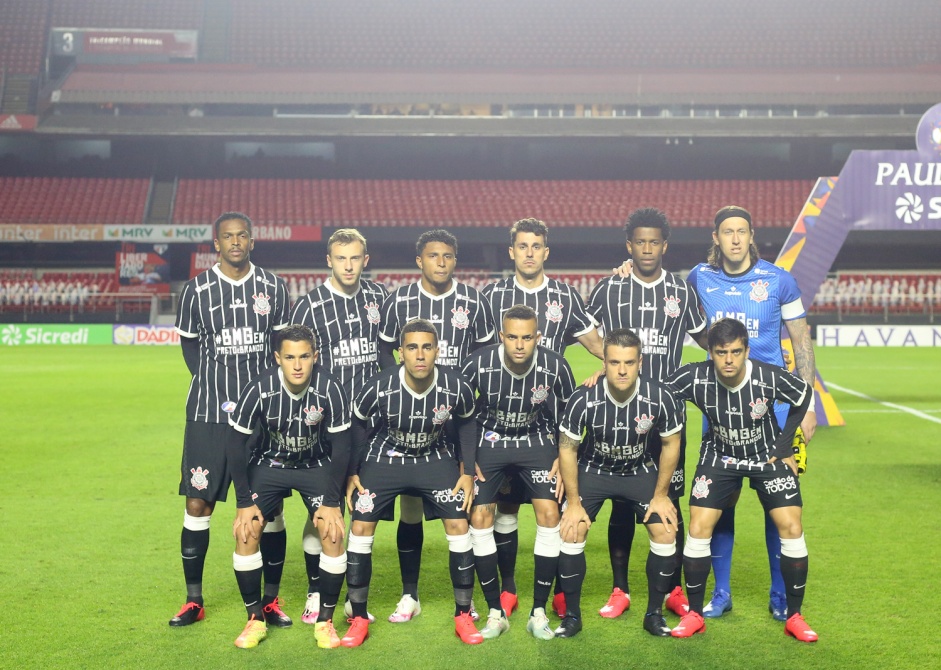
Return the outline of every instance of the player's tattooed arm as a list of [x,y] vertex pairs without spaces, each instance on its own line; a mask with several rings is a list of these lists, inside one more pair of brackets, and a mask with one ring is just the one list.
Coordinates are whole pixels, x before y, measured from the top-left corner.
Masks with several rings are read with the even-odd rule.
[[[812,398],[816,375],[815,357],[809,324],[805,318],[784,321],[793,346],[797,374],[810,385],[810,392]],[[816,416],[813,406],[807,410],[800,425],[806,442],[810,442],[814,434],[817,423]]]

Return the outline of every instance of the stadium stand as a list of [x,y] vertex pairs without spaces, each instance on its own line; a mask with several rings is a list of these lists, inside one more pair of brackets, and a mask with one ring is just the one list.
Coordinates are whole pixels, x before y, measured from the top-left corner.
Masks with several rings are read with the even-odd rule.
[[317,0],[273,0],[262,4],[254,0],[233,0],[230,39],[231,60],[286,67],[304,63],[327,69],[392,68],[485,69],[489,68],[544,69],[691,68],[904,67],[941,62],[941,46],[937,40],[941,19],[934,0],[910,0],[903,6],[846,0],[823,3],[807,0],[763,4],[757,12],[753,0],[714,0],[706,11],[690,13],[688,0],[588,0],[576,3],[539,0],[483,0],[442,3],[438,0]]
[[0,272],[0,313],[12,314],[24,312],[42,312],[51,314],[70,311],[91,313],[113,311],[115,303],[113,293],[117,291],[115,272],[46,272],[39,276],[32,271],[15,270]]
[[150,184],[149,179],[61,178],[45,177],[17,177],[13,178],[0,178],[0,223],[127,224],[139,224],[143,221]]
[[3,0],[0,4],[0,74],[14,75],[19,74],[36,76],[40,71],[46,43],[47,22],[50,3],[49,0]]
[[157,2],[138,0],[52,0],[51,27],[149,29],[198,29],[202,26],[203,10],[203,0],[161,0]]
[[884,271],[868,273],[840,273],[834,277],[829,277],[821,286],[810,310],[813,315],[835,314],[844,315],[884,315],[887,320],[894,315],[916,315],[937,312],[941,304],[941,273],[896,273]]
[[632,209],[641,206],[662,207],[676,226],[709,226],[719,205],[736,203],[751,209],[757,227],[791,227],[814,183],[809,180],[590,181],[456,180],[372,180],[180,179],[173,214],[173,223],[191,225],[213,220],[218,212],[233,208],[251,212],[255,221],[261,224],[320,224],[326,226],[392,227],[397,226],[503,226],[526,215],[540,218],[555,226],[620,227]]

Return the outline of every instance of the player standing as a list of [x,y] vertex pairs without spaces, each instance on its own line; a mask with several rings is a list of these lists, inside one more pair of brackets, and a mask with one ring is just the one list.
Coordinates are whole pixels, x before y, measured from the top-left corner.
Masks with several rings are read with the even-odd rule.
[[[759,258],[755,244],[751,214],[742,207],[726,206],[719,210],[714,218],[713,246],[707,262],[695,266],[686,279],[698,293],[710,325],[723,317],[736,318],[747,325],[752,359],[784,367],[780,340],[782,321],[792,342],[797,374],[813,388],[815,377],[815,358],[810,330],[796,281],[787,271]],[[721,516],[712,539],[713,561],[716,583],[712,599],[703,612],[708,617],[718,617],[732,608],[730,577],[734,539],[734,504]],[[781,545],[776,526],[770,516],[766,515],[765,529],[771,579],[769,610],[776,620],[787,620],[786,599],[780,565]],[[817,425],[812,393],[811,404],[801,425],[803,436],[809,442]],[[776,407],[779,425],[783,426],[787,411],[786,404]]]
[[[711,568],[710,547],[713,531],[719,519],[736,500],[746,477],[757,493],[763,507],[775,524],[781,539],[781,567],[788,614],[784,632],[803,642],[815,642],[818,636],[806,623],[801,614],[808,569],[808,553],[801,522],[802,500],[792,448],[793,437],[807,410],[813,390],[807,382],[778,366],[749,359],[749,334],[745,324],[736,318],[721,318],[714,323],[708,332],[708,348],[712,360],[683,366],[666,380],[677,399],[691,401],[702,411],[710,427],[704,435],[690,499],[690,523],[683,561],[690,611],[671,632],[674,637],[686,637],[705,631],[703,608],[706,581]],[[790,406],[783,429],[778,425],[773,408],[776,401]]]
[[[494,322],[488,303],[477,290],[454,279],[458,248],[457,239],[446,230],[437,229],[423,232],[416,243],[416,263],[422,274],[419,281],[399,288],[388,297],[382,306],[380,338],[380,365],[383,369],[395,366],[394,347],[405,324],[416,318],[426,319],[436,327],[438,335],[438,365],[458,368],[471,351],[492,341],[494,334]],[[417,499],[405,495],[400,502],[401,519],[396,532],[403,588],[402,596],[389,620],[394,623],[407,621],[421,612],[418,587],[423,540],[422,507]]]
[[[633,260],[629,275],[606,277],[596,286],[589,299],[588,309],[608,333],[616,329],[629,328],[637,334],[643,344],[644,377],[660,381],[680,367],[684,339],[687,332],[705,348],[706,324],[697,295],[682,278],[663,269],[663,257],[668,248],[670,229],[666,215],[656,208],[641,208],[631,213],[625,226],[627,250]],[[616,618],[631,606],[627,572],[635,530],[634,515],[629,505],[614,498],[608,528],[608,543],[614,583],[611,596],[599,613],[605,618]],[[680,457],[670,482],[669,496],[678,511],[678,527],[679,559],[683,546],[683,520],[678,503],[685,493],[685,465],[686,439],[685,430],[680,432]],[[667,608],[682,617],[688,610],[680,583],[680,570],[676,570]],[[654,462],[659,460],[660,436],[655,432],[647,440]]]
[[[337,648],[341,644],[331,621],[345,575],[347,559],[343,544],[345,530],[341,508],[350,453],[350,416],[347,396],[336,378],[317,363],[318,354],[313,333],[307,326],[292,324],[279,331],[276,365],[245,386],[229,419],[231,429],[226,450],[237,499],[237,514],[233,529],[237,547],[232,559],[236,578],[249,619],[235,646],[252,649],[268,636],[261,599],[262,557],[259,548],[259,530],[280,511],[284,497],[294,489],[301,495],[324,548],[319,565],[322,599],[314,634],[320,648]],[[260,425],[261,437],[254,449],[249,448],[251,434]]]
[[[563,355],[569,339],[576,339],[593,355],[602,359],[602,343],[595,320],[588,314],[581,296],[571,286],[545,275],[544,264],[549,255],[548,228],[544,222],[531,218],[518,220],[511,228],[509,254],[514,263],[515,274],[483,288],[482,292],[489,300],[494,318],[500,323],[505,312],[515,305],[526,305],[535,310],[538,320],[538,330],[541,335],[539,345]],[[509,494],[502,494],[498,503],[494,529],[500,577],[502,584],[501,604],[508,617],[517,607],[515,566],[518,549],[518,512],[521,499],[517,490],[511,488]]]
[[[202,592],[203,567],[208,549],[211,514],[217,501],[225,501],[230,481],[225,453],[228,416],[234,409],[242,387],[273,363],[271,333],[286,327],[288,320],[289,300],[286,283],[275,275],[252,264],[249,257],[254,245],[249,217],[239,212],[226,212],[213,223],[215,249],[220,255],[218,264],[185,283],[180,296],[176,328],[181,337],[183,357],[192,376],[186,403],[186,421],[179,493],[186,496],[186,508],[181,536],[181,553],[187,592],[186,603],[169,622],[171,626],[185,626],[203,619],[205,614]],[[275,625],[290,625],[292,621],[280,610],[277,595],[285,553],[283,517],[279,515],[268,526],[261,544],[265,560],[265,618]]]
[[605,378],[592,387],[580,387],[570,399],[560,426],[559,460],[567,501],[561,524],[562,552],[559,565],[567,612],[556,634],[571,638],[581,630],[580,593],[586,570],[584,550],[588,529],[606,499],[619,500],[647,527],[650,547],[647,560],[648,604],[642,627],[654,636],[667,636],[671,633],[662,616],[662,604],[671,587],[671,578],[678,569],[676,535],[681,517],[671,493],[671,480],[679,462],[680,437],[684,430],[684,412],[663,384],[641,373],[641,339],[631,329],[613,329],[606,333],[604,341]]
[[557,457],[555,411],[546,405],[556,402],[562,407],[574,391],[575,384],[570,367],[562,356],[541,346],[536,313],[531,307],[516,305],[503,314],[499,345],[490,346],[473,353],[464,363],[463,374],[478,394],[476,418],[480,440],[477,451],[478,488],[471,514],[471,534],[478,577],[489,608],[488,622],[481,632],[485,639],[498,637],[510,627],[503,607],[498,572],[497,548],[494,537],[494,519],[497,497],[506,478],[516,478],[528,492],[536,517],[534,600],[527,628],[536,638],[546,640],[554,637],[545,610],[558,565],[561,542],[555,478],[551,476]]
[[[320,347],[320,362],[337,377],[350,399],[354,399],[368,379],[378,372],[378,347],[381,307],[388,294],[384,285],[361,278],[369,259],[366,239],[356,229],[337,229],[327,241],[327,264],[332,272],[324,283],[298,300],[291,313],[290,323],[305,324],[313,330]],[[319,563],[322,548],[319,535],[309,521],[304,527],[303,543],[308,582],[308,593],[302,622],[312,624],[317,623],[320,602],[319,583]]]
[[[455,597],[455,632],[466,644],[478,644],[484,640],[470,617],[474,562],[467,514],[473,502],[476,440],[473,391],[457,369],[437,365],[438,339],[436,326],[425,319],[415,319],[402,327],[400,354],[404,364],[383,371],[368,381],[353,404],[355,429],[364,433],[367,420],[376,415],[378,427],[369,441],[356,438],[346,499],[352,511],[352,523],[348,546],[348,590],[353,612],[352,625],[340,643],[348,647],[360,646],[368,635],[367,601],[372,572],[372,548],[377,522],[386,518],[397,496],[405,493],[422,498],[426,518],[442,518],[449,546],[449,569]],[[452,418],[456,421],[462,461],[458,463],[455,446],[445,427]]]

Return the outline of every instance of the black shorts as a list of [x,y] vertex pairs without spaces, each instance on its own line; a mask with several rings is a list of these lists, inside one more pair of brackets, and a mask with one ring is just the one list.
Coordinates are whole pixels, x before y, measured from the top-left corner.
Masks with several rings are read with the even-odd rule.
[[[580,499],[590,519],[594,521],[601,508],[606,500],[623,501],[634,513],[637,522],[642,524],[656,487],[658,472],[654,464],[647,468],[641,466],[628,475],[600,474],[595,470],[591,471],[580,470],[578,477]],[[662,522],[657,514],[652,514],[647,524]]]
[[231,481],[228,471],[225,449],[225,442],[228,431],[232,429],[226,424],[186,421],[179,494],[212,502],[225,501]]
[[405,463],[395,463],[367,461],[360,467],[359,479],[366,493],[353,492],[353,507],[352,520],[357,521],[373,522],[392,519],[395,497],[404,494],[422,498],[425,519],[467,519],[467,514],[463,510],[464,495],[462,490],[454,497],[451,493],[460,475],[460,466],[448,453],[430,455],[427,460]]
[[[685,424],[681,430],[680,447],[680,453],[678,463],[672,477],[668,493],[671,500],[677,500],[683,497],[685,493],[685,463],[687,442]],[[662,448],[662,437],[654,430],[650,436],[647,444],[648,451],[655,463],[659,463],[660,456]]]
[[330,484],[330,467],[321,467],[300,469],[296,468],[274,468],[262,465],[255,465],[248,468],[249,484],[254,497],[254,502],[261,511],[266,521],[272,521],[277,514],[281,510],[283,499],[290,496],[292,490],[298,491],[311,517],[323,501],[324,494]]
[[475,505],[490,504],[504,499],[501,495],[504,485],[507,481],[516,482],[524,500],[556,498],[556,479],[548,476],[557,454],[543,448],[522,447],[517,449],[490,448],[484,447],[477,452],[477,465],[485,480],[476,482]]
[[757,464],[753,462],[748,464],[726,463],[721,467],[701,463],[697,468],[690,496],[690,506],[718,509],[726,509],[730,501],[741,488],[743,478],[749,478],[751,486],[757,493],[763,508],[767,511],[776,508],[794,506],[803,507],[798,478],[786,463],[779,461],[772,463]]

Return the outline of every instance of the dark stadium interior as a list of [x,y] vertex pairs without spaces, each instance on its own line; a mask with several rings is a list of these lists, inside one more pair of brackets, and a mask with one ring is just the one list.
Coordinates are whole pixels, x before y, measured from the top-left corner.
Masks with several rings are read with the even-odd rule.
[[[453,227],[461,242],[460,266],[496,272],[507,269],[505,230],[517,217],[543,217],[552,229],[552,269],[606,269],[623,258],[623,219],[633,207],[652,205],[664,209],[676,225],[666,264],[681,271],[701,260],[708,244],[711,216],[719,205],[734,201],[755,211],[762,255],[773,260],[817,177],[837,175],[852,149],[914,149],[914,130],[921,114],[941,98],[941,15],[933,0],[909,0],[893,4],[848,0],[756,4],[746,0],[715,0],[706,12],[692,12],[687,0],[592,1],[288,0],[7,0],[0,5],[0,117],[12,132],[0,132],[0,223],[208,223],[221,210],[243,208],[261,224],[320,224],[326,237],[334,227],[357,226],[369,237],[373,268],[409,268],[418,227]],[[852,232],[832,271],[937,269],[938,236],[928,232],[903,235]],[[35,244],[11,238],[0,244],[0,267],[45,271],[109,267],[119,243]],[[260,263],[283,270],[317,270],[322,264],[323,244],[263,242],[254,253]],[[173,31],[181,52],[119,50],[94,45],[130,31]],[[174,281],[187,278],[190,245],[180,244],[170,254]],[[34,130],[10,125],[34,118]]]

